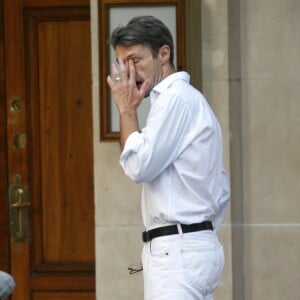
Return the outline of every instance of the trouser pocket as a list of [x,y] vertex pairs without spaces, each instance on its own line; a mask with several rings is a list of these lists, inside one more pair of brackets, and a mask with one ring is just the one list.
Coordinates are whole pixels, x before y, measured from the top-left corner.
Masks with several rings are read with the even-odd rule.
[[219,284],[224,264],[224,254],[222,245],[216,240],[210,241],[193,241],[192,245],[188,243],[185,243],[181,251],[181,257],[184,270],[185,277],[188,282],[197,290],[204,295],[211,294]]

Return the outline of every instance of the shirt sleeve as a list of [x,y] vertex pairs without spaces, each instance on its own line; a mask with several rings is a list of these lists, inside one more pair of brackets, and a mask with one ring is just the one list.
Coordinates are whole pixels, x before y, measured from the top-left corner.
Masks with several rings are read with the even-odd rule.
[[227,210],[230,198],[230,189],[229,178],[227,173],[223,168],[222,174],[222,178],[221,193],[217,200],[216,207],[218,207],[218,211],[216,212],[216,216],[214,220],[213,221],[213,226],[215,230],[218,230],[222,221],[223,221],[225,214]]
[[127,139],[122,153],[120,159],[120,163],[126,175],[136,182],[147,182],[152,180],[157,176],[168,166],[174,161],[187,145],[189,126],[190,126],[188,109],[183,99],[169,92],[161,95],[156,99],[150,111],[146,125],[141,133],[137,132],[132,133]]

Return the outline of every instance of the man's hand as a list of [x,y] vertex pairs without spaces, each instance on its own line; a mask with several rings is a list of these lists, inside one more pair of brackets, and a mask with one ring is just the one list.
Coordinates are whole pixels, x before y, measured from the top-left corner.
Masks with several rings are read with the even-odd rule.
[[145,81],[139,90],[136,85],[136,74],[134,65],[131,59],[126,65],[121,59],[119,59],[120,71],[120,75],[114,63],[112,66],[112,77],[110,76],[107,77],[107,82],[110,88],[116,105],[118,109],[120,114],[128,112],[133,113],[137,109],[144,97],[148,86],[147,81]]
[[116,105],[120,114],[120,131],[121,139],[120,137],[121,147],[123,148],[128,137],[132,132],[139,131],[139,127],[137,115],[137,109],[144,97],[149,84],[147,80],[144,81],[140,89],[137,88],[135,76],[136,72],[133,62],[130,60],[126,66],[122,60],[123,59],[119,59],[120,71],[120,75],[116,66],[112,64],[112,74],[113,78],[110,76],[107,77],[107,82],[112,92],[113,97]]

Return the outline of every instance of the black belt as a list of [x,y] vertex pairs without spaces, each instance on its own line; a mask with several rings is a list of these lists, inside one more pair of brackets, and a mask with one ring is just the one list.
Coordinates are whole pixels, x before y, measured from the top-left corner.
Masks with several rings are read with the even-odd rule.
[[[148,242],[157,237],[169,235],[178,234],[178,229],[177,225],[172,225],[168,226],[162,227],[152,229],[152,230],[142,232],[142,236],[143,242]],[[213,226],[211,221],[205,221],[201,223],[190,224],[190,225],[181,224],[182,232],[185,233],[200,231],[205,230],[213,230]]]

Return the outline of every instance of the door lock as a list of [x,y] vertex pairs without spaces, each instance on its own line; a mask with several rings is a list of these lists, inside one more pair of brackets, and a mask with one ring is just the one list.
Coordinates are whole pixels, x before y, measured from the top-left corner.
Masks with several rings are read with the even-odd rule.
[[10,110],[13,112],[17,112],[21,110],[21,102],[19,98],[13,98],[10,105]]

